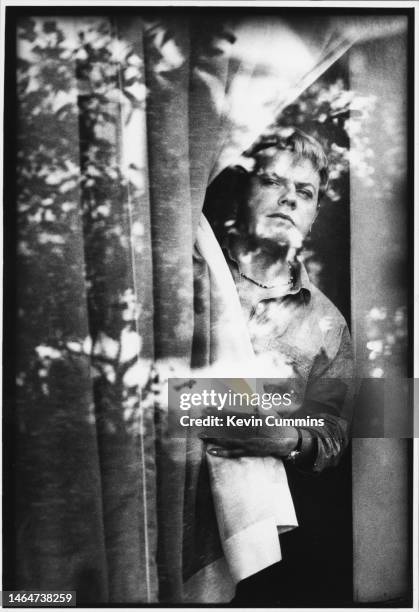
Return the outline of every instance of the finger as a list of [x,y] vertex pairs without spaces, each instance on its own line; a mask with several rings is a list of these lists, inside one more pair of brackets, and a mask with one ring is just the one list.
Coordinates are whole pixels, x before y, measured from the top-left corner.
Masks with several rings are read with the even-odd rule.
[[228,439],[224,445],[224,441],[218,440],[215,445],[235,449],[240,449],[246,452],[246,454],[257,455],[262,455],[269,454],[275,450],[277,446],[275,442],[269,439],[249,439]]
[[201,439],[208,443],[213,443],[219,446],[229,448],[238,448],[243,447],[246,443],[246,441],[241,439],[221,438],[217,438],[201,435]]
[[234,449],[216,448],[212,448],[207,451],[211,455],[223,458],[237,458],[242,457],[246,455],[245,451],[241,449]]

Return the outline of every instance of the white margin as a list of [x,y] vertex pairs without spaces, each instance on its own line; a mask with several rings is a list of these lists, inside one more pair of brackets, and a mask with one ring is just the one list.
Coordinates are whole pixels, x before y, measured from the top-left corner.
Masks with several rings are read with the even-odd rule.
[[[21,7],[29,6],[58,8],[71,6],[84,8],[95,7],[156,7],[160,8],[173,7],[219,7],[326,8],[373,8],[394,9],[415,8],[415,25],[414,40],[418,42],[415,49],[415,67],[414,84],[415,106],[414,113],[415,119],[414,154],[419,143],[419,101],[418,75],[419,55],[419,27],[417,23],[419,16],[417,0],[281,0],[170,0],[149,0],[144,2],[140,0],[92,0],[88,2],[81,0],[39,0],[35,2],[28,0],[0,0],[0,127],[3,145],[0,152],[0,196],[3,204],[4,120],[4,59],[5,37],[5,7]],[[359,611],[370,612],[388,611],[395,612],[419,611],[419,440],[414,438],[413,477],[413,608],[365,607],[364,605],[354,608],[332,608],[353,612]],[[419,176],[419,146],[414,165],[414,236],[418,238],[414,245],[414,379],[419,378],[419,202],[417,183]],[[1,319],[0,340],[3,347],[3,260],[0,275],[2,284],[0,289]],[[148,609],[164,612],[189,612],[196,608],[166,607],[153,607]],[[414,434],[419,430],[419,408],[419,397],[414,396],[415,413]],[[281,612],[313,612],[319,608],[281,608]],[[0,245],[3,253],[3,213],[0,217]],[[218,612],[230,612],[236,608],[229,607],[223,608],[217,607]],[[270,608],[248,608],[255,612],[264,611]],[[131,610],[132,608],[113,608],[112,610]],[[92,608],[74,608],[90,612]],[[136,606],[136,609],[147,609],[147,607]],[[2,570],[2,560],[0,556],[0,570]],[[0,530],[0,543],[2,543],[2,534]],[[2,468],[2,458],[0,454],[0,465]],[[0,378],[2,384],[2,367]],[[0,430],[3,435],[1,421]],[[50,610],[62,608],[47,608]],[[203,609],[199,606],[195,609]],[[0,361],[2,366],[2,355]]]

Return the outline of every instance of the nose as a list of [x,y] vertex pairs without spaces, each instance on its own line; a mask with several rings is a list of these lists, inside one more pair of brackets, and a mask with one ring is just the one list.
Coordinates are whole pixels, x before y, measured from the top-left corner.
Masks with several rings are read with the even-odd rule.
[[278,205],[288,205],[293,210],[296,206],[296,192],[294,184],[291,182],[287,182],[289,183],[283,185],[283,189],[278,199]]

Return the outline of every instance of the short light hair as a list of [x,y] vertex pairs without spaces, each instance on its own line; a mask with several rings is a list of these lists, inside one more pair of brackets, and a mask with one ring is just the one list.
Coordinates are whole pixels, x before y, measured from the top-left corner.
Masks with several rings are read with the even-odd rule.
[[279,151],[289,151],[293,153],[297,159],[306,159],[310,161],[314,168],[318,172],[320,179],[320,195],[324,194],[327,188],[329,176],[328,161],[326,154],[322,146],[316,139],[297,128],[277,128],[260,137],[244,154],[247,157],[253,158],[256,163],[254,171],[257,171],[266,159],[266,149],[271,148],[275,148]]

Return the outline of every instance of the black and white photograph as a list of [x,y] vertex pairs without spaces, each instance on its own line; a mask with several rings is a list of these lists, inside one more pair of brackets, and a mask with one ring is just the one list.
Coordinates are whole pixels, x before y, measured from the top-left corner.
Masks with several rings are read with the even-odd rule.
[[29,3],[1,1],[3,76],[3,607],[169,608],[184,607],[418,610],[418,466],[415,361],[415,187],[415,2],[143,2]]

